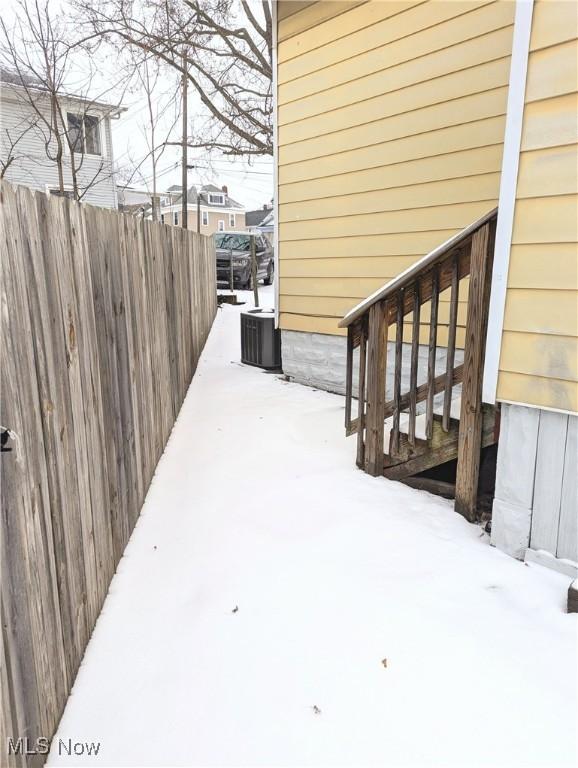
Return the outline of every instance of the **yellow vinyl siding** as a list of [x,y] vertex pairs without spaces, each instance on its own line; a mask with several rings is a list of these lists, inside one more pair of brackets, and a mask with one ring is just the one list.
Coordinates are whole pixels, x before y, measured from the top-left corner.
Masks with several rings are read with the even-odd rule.
[[574,413],[578,412],[578,383],[553,377],[542,377],[534,375],[528,375],[501,370],[499,382],[499,399],[507,402],[527,404],[543,408]]
[[[546,245],[540,244],[533,244],[513,245],[511,249],[508,279],[508,288],[513,289],[519,288],[540,289],[560,289],[560,274],[565,276],[565,289],[578,290],[578,243],[550,243]],[[551,268],[553,264],[557,265],[555,269]]]
[[[383,168],[389,165],[448,154],[467,149],[473,149],[503,143],[504,116],[497,116],[474,122],[452,126],[365,147],[296,163],[279,166],[279,183],[281,187],[288,183],[348,173],[375,167]],[[447,172],[449,178],[457,170],[448,165]],[[385,178],[388,171],[383,171]]]
[[[278,49],[278,166],[280,325],[285,329],[337,334],[337,320],[353,305],[498,203],[515,3],[504,0],[385,2],[373,0],[309,26],[315,5],[300,11],[302,30],[287,37],[291,17],[279,24],[285,36]],[[447,296],[442,297],[440,312],[442,320],[448,315]],[[465,322],[465,304],[460,303],[460,323]],[[422,324],[420,337],[427,342],[427,326]],[[429,317],[425,307],[422,323]]]
[[321,22],[353,8],[364,3],[366,0],[324,0],[320,2],[310,2],[306,1],[293,2],[289,0],[288,4],[282,1],[278,3],[280,11],[278,15],[280,21],[278,35],[278,40],[283,41],[316,26]]
[[[504,330],[524,332],[532,332],[546,336],[558,334],[565,335],[578,339],[578,292],[570,286],[566,290],[560,281],[558,290],[546,289],[514,289],[509,286],[504,321]],[[504,364],[508,363],[506,354]]]
[[325,258],[342,258],[355,259],[366,256],[385,256],[390,259],[394,255],[413,255],[417,258],[428,252],[441,242],[447,240],[456,230],[448,230],[422,233],[418,232],[403,234],[365,236],[350,238],[329,238],[310,240],[300,240],[282,242],[281,271],[282,273],[282,262],[287,259],[313,260],[309,264],[311,270],[315,270],[315,262]]
[[574,93],[534,103],[526,104],[524,112],[524,119],[521,146],[522,151],[575,144],[578,143],[578,94]]
[[[368,3],[356,12],[360,22],[363,15],[364,26],[358,29],[350,22],[355,13],[348,13],[350,23],[346,32],[346,46],[341,36],[345,28],[335,21],[335,37],[331,39],[315,39],[315,48],[306,52],[301,38],[297,45],[291,43],[279,46],[279,74],[284,84],[290,83],[298,78],[313,78],[315,73],[348,60],[380,49],[388,43],[399,40],[405,36],[436,25],[441,21],[458,16],[467,11],[492,1],[490,0],[475,3],[460,3],[432,5],[425,9],[416,7],[421,3],[381,3]],[[293,58],[285,58],[292,53],[297,53]]]
[[[467,40],[496,30],[499,25],[494,5],[488,5],[486,0],[485,6],[461,16],[457,14],[465,9],[461,3],[434,3],[413,9],[383,23],[385,33],[379,34],[379,30],[373,28],[375,40],[370,40],[371,29],[359,33],[361,41],[379,45],[356,54],[350,47],[350,35],[346,45],[340,43],[334,44],[338,51],[339,60],[332,64],[323,59],[323,52],[328,50],[329,46],[316,52],[313,72],[303,72],[295,79],[284,79],[284,67],[280,63],[280,74],[284,82],[279,88],[279,103],[284,104],[338,86],[401,64],[414,62],[409,71],[415,71],[418,57],[428,56],[437,51],[447,51],[443,59],[452,58],[452,50],[448,46],[460,45]],[[407,20],[410,15],[421,21],[420,25],[408,25]],[[430,20],[424,18],[428,10],[437,12]],[[504,24],[508,24],[507,14],[501,13]],[[435,25],[425,29],[419,29],[429,23]],[[471,3],[472,7],[481,3]]]
[[562,195],[569,199],[572,206],[572,197],[578,193],[578,174],[575,166],[576,158],[576,150],[575,145],[548,147],[541,150],[523,152],[520,158],[517,192],[517,199],[541,197],[552,197]]
[[[453,46],[447,49],[438,50],[417,59],[409,59],[389,68],[367,74],[362,70],[353,79],[337,85],[330,85],[318,92],[313,92],[297,99],[279,102],[278,117],[280,126],[340,108],[420,83],[436,79],[449,74],[478,66],[484,63],[507,57],[511,54],[511,27],[507,27]],[[410,42],[404,41],[408,49],[404,56],[411,56]],[[467,88],[467,78],[464,76],[464,87]],[[444,2],[444,0],[430,0],[430,2]],[[432,101],[435,90],[432,85]]]
[[500,173],[477,175],[473,177],[440,181],[383,190],[372,191],[324,198],[316,200],[313,206],[310,201],[288,203],[283,206],[284,219],[280,222],[299,222],[365,214],[380,213],[385,210],[390,211],[401,211],[413,208],[430,207],[433,198],[440,206],[492,200]]
[[[507,84],[481,93],[476,93],[378,120],[338,130],[336,123],[332,121],[332,132],[284,145],[279,152],[279,161],[281,166],[327,155],[332,155],[361,147],[372,146],[396,139],[417,135],[454,125],[458,125],[504,114],[507,100]],[[394,94],[391,99],[391,109],[399,109],[399,103],[395,105]],[[497,74],[503,77],[499,67],[495,67]],[[485,77],[484,84],[492,86]],[[470,81],[470,87],[475,87]]]
[[578,411],[578,71],[577,55],[578,4],[561,0],[536,0],[534,8],[524,108],[522,137],[498,383],[498,399],[573,412]]
[[[321,25],[317,25],[309,30],[303,30],[291,39],[291,28],[280,17],[279,10],[283,11],[284,6],[295,4],[288,0],[279,0],[277,7],[280,21],[278,29],[278,57],[279,65],[290,60],[298,57],[302,60],[306,60],[306,55],[331,43],[350,36],[357,31],[372,27],[381,20],[407,10],[413,6],[421,4],[424,0],[406,0],[386,2],[363,3],[361,7],[348,9],[346,26],[337,18],[339,14],[333,11],[332,18],[327,20]],[[315,66],[314,62],[308,65],[308,71],[314,70]],[[308,21],[312,20],[313,15],[305,12],[302,16],[309,16]],[[288,74],[286,80],[292,79],[292,75]]]
[[558,336],[546,338],[543,334],[527,333],[513,333],[505,330],[502,342],[506,355],[507,364],[511,366],[511,372],[573,382],[577,382],[578,358],[578,347],[574,336]]
[[472,150],[465,150],[439,156],[423,158],[413,161],[390,165],[385,175],[382,167],[364,169],[337,176],[324,177],[283,185],[279,191],[279,201],[284,215],[286,204],[340,196],[345,188],[350,195],[378,190],[413,188],[431,182],[472,177],[494,172],[500,172],[501,166],[502,145],[499,143]]
[[280,223],[279,228],[280,236],[283,241],[306,239],[321,239],[333,237],[353,238],[357,236],[399,233],[403,234],[409,231],[433,231],[442,230],[449,226],[453,229],[460,230],[481,216],[484,211],[491,210],[495,201],[490,196],[486,201],[471,203],[463,203],[441,206],[385,211],[363,214],[284,223]]

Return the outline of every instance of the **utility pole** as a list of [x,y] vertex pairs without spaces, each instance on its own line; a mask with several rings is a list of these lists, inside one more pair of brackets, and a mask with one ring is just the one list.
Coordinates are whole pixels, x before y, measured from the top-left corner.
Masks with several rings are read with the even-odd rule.
[[188,70],[187,65],[186,48],[182,56],[182,66],[183,70],[182,79],[182,175],[181,216],[182,220],[181,225],[184,229],[188,228],[188,191],[187,168],[188,114],[187,116]]
[[[197,210],[197,232],[200,233],[201,229],[201,209],[200,211],[202,194],[201,190],[201,186],[199,183],[198,187],[199,187],[197,194],[196,206]],[[196,169],[196,166],[193,164],[185,166],[187,169],[192,170]]]

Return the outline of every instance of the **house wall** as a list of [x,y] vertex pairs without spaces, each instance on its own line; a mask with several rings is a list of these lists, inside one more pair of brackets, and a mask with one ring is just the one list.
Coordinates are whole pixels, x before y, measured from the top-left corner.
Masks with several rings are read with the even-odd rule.
[[[336,322],[348,309],[440,243],[496,205],[499,189],[514,11],[513,2],[463,1],[393,2],[311,3],[298,12],[290,2],[287,16],[281,1],[278,30],[279,282],[280,325],[285,343],[293,331],[325,335],[341,334]],[[448,320],[447,295],[440,305],[440,321]],[[465,323],[465,303],[460,304],[460,326]],[[445,343],[442,327],[439,342]]]
[[571,577],[578,576],[578,508],[576,470],[578,463],[578,298],[578,4],[556,0],[534,0],[522,120],[522,130],[496,398],[503,401],[492,524],[492,544],[516,557],[549,566]]
[[534,4],[526,85],[522,135],[497,392],[497,399],[578,413],[578,71],[578,3],[558,0],[536,0]]
[[[219,231],[218,226],[220,220],[223,220],[225,224],[225,231],[233,230],[238,231],[244,231],[246,228],[244,211],[233,211],[226,210],[222,211],[208,211],[208,225],[203,225],[201,220],[201,234],[207,235],[211,235]],[[188,228],[196,232],[197,230],[197,215],[196,206],[193,205],[188,211]],[[163,210],[165,224],[174,224],[173,216],[176,212],[178,222],[177,226],[180,226],[181,218],[180,208],[172,211]],[[234,215],[235,219],[234,223],[230,223],[229,216]]]
[[[45,191],[47,187],[58,188],[58,171],[56,163],[48,158],[44,145],[44,134],[40,128],[34,128],[21,137],[14,151],[15,159],[6,172],[5,179],[10,182]],[[104,118],[101,128],[101,140],[103,155],[84,155],[81,168],[77,172],[79,189],[89,187],[82,201],[104,207],[117,208],[117,195],[113,168],[112,139],[110,119]],[[22,133],[23,129],[35,115],[31,107],[3,85],[0,95],[0,152],[5,159],[9,153],[10,137],[14,142]],[[73,188],[70,167],[70,155],[66,153],[63,164],[64,168],[64,181],[67,188]],[[74,111],[75,103],[70,102],[69,111]],[[55,141],[49,149],[52,154],[55,150]]]

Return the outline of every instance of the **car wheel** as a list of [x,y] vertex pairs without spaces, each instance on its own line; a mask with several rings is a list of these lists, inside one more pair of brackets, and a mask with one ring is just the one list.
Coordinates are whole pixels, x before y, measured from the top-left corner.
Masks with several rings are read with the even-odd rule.
[[268,267],[267,272],[267,274],[264,280],[264,285],[270,286],[273,282],[274,272],[274,264],[272,260],[271,260]]

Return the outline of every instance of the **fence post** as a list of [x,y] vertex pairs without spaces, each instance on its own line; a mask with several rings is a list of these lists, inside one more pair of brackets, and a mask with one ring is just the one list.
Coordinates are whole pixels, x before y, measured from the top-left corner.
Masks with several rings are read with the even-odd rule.
[[386,383],[387,343],[387,329],[386,302],[379,301],[370,307],[369,312],[368,344],[367,351],[367,405],[366,430],[365,471],[374,476],[383,474],[384,450],[385,389]]
[[471,245],[470,278],[464,351],[464,374],[462,389],[455,496],[455,509],[472,523],[477,517],[477,494],[481,446],[481,439],[483,415],[482,410],[482,384],[491,277],[495,223],[487,223],[473,234]]
[[256,252],[255,235],[250,235],[251,268],[252,284],[254,295],[254,305],[257,309],[259,306],[259,301],[257,281],[257,261]]

